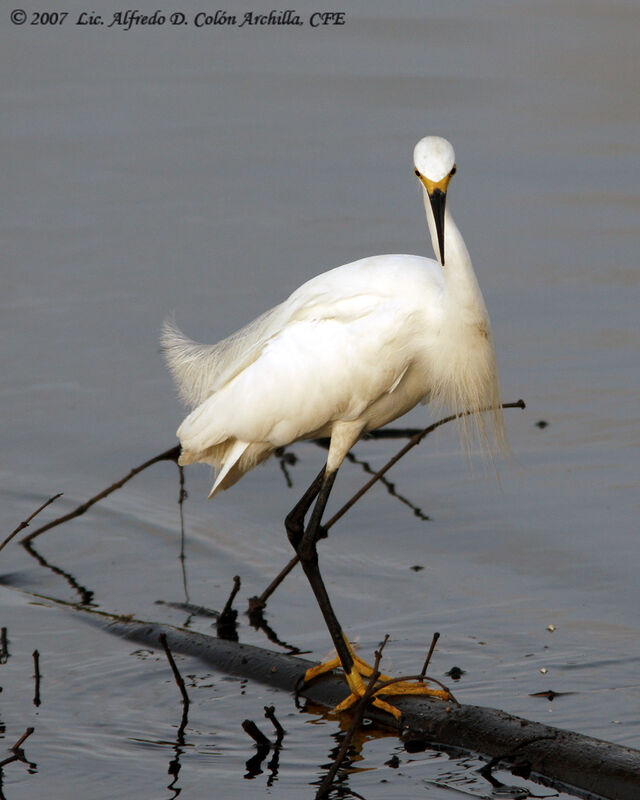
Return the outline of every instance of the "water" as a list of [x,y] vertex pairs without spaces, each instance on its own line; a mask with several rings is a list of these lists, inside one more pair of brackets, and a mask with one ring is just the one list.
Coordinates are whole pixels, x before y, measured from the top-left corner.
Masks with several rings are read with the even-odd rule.
[[[637,4],[553,3],[387,3],[348,2],[344,28],[136,29],[14,26],[2,12],[0,51],[3,80],[2,307],[2,530],[9,532],[50,494],[65,493],[40,519],[46,521],[93,495],[134,466],[171,445],[182,413],[158,351],[158,327],[171,310],[188,334],[216,342],[316,273],[367,254],[428,251],[428,237],[409,155],[418,137],[437,132],[454,142],[459,169],[450,191],[451,208],[467,242],[493,320],[504,398],[527,400],[527,410],[506,412],[514,461],[499,465],[500,482],[459,456],[456,433],[443,429],[390,473],[397,491],[432,518],[426,523],[378,487],[339,524],[322,551],[322,566],[339,616],[367,655],[390,632],[385,665],[391,671],[415,671],[435,629],[442,633],[432,668],[441,677],[455,664],[466,671],[452,688],[461,701],[486,705],[635,747],[640,746],[637,494],[637,179]],[[75,581],[36,562],[15,543],[2,552],[1,623],[8,631],[10,657],[0,668],[3,703],[1,736],[9,747],[33,724],[24,750],[37,769],[14,763],[4,768],[6,797],[173,797],[200,797],[214,785],[220,797],[310,797],[335,745],[340,725],[318,713],[300,713],[285,695],[211,674],[195,660],[178,660],[193,699],[183,747],[175,742],[182,708],[163,654],[139,652],[33,595],[77,602],[81,586],[101,609],[183,624],[186,615],[154,602],[186,599],[180,564],[176,469],[158,464],[81,518],[38,539],[39,554]],[[190,601],[220,609],[237,573],[244,579],[238,607],[261,590],[290,555],[281,521],[324,458],[314,444],[301,444],[290,490],[275,460],[250,474],[238,487],[207,504],[210,476],[203,466],[187,470],[187,587]],[[491,789],[474,771],[480,763],[433,753],[408,755],[394,737],[366,740],[348,786],[372,798],[487,796]],[[322,657],[330,644],[304,579],[294,573],[269,605],[269,621],[282,639]],[[256,751],[239,724],[250,717],[268,732],[263,705],[272,703],[287,732],[277,767],[248,780],[245,763]],[[331,506],[337,508],[366,478],[358,465],[344,465]],[[392,443],[365,442],[355,453],[378,466],[396,450]],[[42,704],[33,705],[32,656],[40,650]],[[241,639],[273,647],[241,618]],[[551,702],[529,695],[550,689],[568,693]],[[409,425],[427,424],[421,408],[405,418]],[[177,756],[181,767],[174,783],[167,771]],[[87,8],[68,0],[71,16]]]

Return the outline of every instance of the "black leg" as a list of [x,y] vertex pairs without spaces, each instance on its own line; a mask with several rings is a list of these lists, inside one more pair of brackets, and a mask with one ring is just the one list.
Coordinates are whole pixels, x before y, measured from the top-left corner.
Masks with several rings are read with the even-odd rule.
[[289,539],[296,552],[304,534],[304,523],[305,517],[311,505],[320,491],[324,480],[325,472],[324,467],[314,480],[301,499],[287,516],[285,520],[285,525]]
[[298,555],[302,557],[305,555],[310,558],[315,554],[317,541],[321,536],[321,519],[327,504],[329,496],[336,478],[337,470],[327,475],[323,470],[322,477],[319,489],[317,493],[317,499],[311,517],[297,548]]
[[[316,544],[321,532],[320,522],[338,471],[326,475],[323,470],[321,484],[316,492],[317,500],[308,525],[301,538],[295,539],[288,530],[290,539],[300,559],[301,564],[314,593],[342,665],[345,674],[349,675],[353,669],[354,663],[339,622],[333,609],[319,569]],[[309,491],[315,486],[316,480]]]

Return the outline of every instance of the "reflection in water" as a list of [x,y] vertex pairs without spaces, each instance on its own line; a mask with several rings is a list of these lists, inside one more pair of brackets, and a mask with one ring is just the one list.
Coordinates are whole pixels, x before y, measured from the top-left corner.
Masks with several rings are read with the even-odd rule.
[[253,779],[262,773],[262,763],[268,754],[270,749],[270,744],[258,744],[256,747],[256,752],[252,757],[247,760],[245,765],[246,771],[244,778],[248,780]]
[[[555,797],[558,793],[543,795],[533,794],[527,787],[510,785],[505,784],[496,778],[492,771],[498,768],[500,762],[505,756],[497,756],[492,759],[476,772],[488,781],[493,790],[492,795],[511,798],[511,800],[526,800],[529,798],[538,798]],[[531,772],[531,764],[524,759],[521,762],[515,761],[511,769],[512,774],[526,778],[528,778]]]
[[177,780],[181,766],[180,761],[180,757],[183,751],[185,744],[184,732],[188,723],[188,711],[190,702],[184,681],[178,669],[168,644],[166,636],[163,632],[159,638],[174,676],[177,685],[180,691],[182,700],[182,714],[176,737],[176,742],[174,746],[175,757],[169,762],[168,773],[174,778],[168,786],[173,793],[174,798],[180,794],[181,790],[177,785]]
[[31,540],[23,540],[22,543],[26,551],[42,566],[51,571],[55,574],[61,576],[80,597],[79,605],[96,607],[97,604],[93,603],[94,592],[81,585],[72,574],[50,563],[41,555],[37,551]]
[[[24,752],[22,745],[26,740],[34,731],[34,727],[28,727],[25,732],[8,751],[12,755],[7,755],[0,763],[0,800],[7,800],[3,790],[4,773],[4,769],[8,764],[19,761],[27,765],[28,771],[31,774],[37,772],[37,764],[33,762],[28,761]],[[5,730],[5,726],[0,722],[0,733],[4,734]]]
[[264,616],[262,609],[251,609],[247,612],[251,626],[256,630],[262,631],[271,642],[281,647],[292,655],[302,654],[311,651],[305,651],[280,639],[275,631],[267,622]]
[[[337,797],[362,797],[349,786],[349,780],[351,775],[375,768],[355,765],[364,760],[363,747],[369,741],[388,736],[389,732],[377,728],[367,720],[362,721],[353,731],[351,715],[346,720],[342,714],[338,716],[339,730],[331,734],[334,744],[328,754],[329,762],[320,766],[326,773],[310,783],[319,787],[318,796],[327,797],[331,795]],[[346,738],[350,738],[348,746],[343,753]],[[335,774],[328,781],[328,777],[334,770]],[[339,758],[340,762],[336,770],[336,762]]]
[[171,797],[176,798],[181,793],[182,789],[177,785],[179,774],[181,767],[180,758],[184,750],[178,741],[174,746],[175,757],[169,762],[168,773],[172,778],[171,782],[166,786],[172,793]]
[[275,717],[274,707],[265,707],[265,717],[271,720],[276,730],[276,740],[273,744],[264,734],[252,720],[245,720],[242,724],[243,729],[256,743],[256,752],[245,764],[246,771],[244,779],[253,779],[263,773],[262,764],[273,746],[274,753],[267,767],[270,773],[266,784],[270,786],[277,780],[279,765],[279,755],[282,741],[285,731]]
[[[417,506],[408,499],[396,491],[395,484],[383,476],[380,479],[380,481],[390,495],[411,509],[416,517],[424,521],[429,521],[430,517],[426,514]],[[373,469],[368,462],[357,458],[351,451],[346,458],[352,463],[360,465],[367,474],[375,475],[377,471]]]
[[278,461],[282,472],[285,478],[286,484],[288,488],[293,488],[293,482],[287,467],[297,464],[298,458],[293,452],[287,450],[286,447],[279,447],[274,452],[274,456]]
[[0,665],[5,664],[10,656],[8,649],[7,628],[3,626],[0,631]]

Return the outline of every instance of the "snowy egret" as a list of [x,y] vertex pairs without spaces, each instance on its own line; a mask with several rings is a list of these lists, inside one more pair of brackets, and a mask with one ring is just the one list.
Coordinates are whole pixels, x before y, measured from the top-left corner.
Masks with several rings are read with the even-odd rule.
[[[450,180],[456,170],[454,151],[449,141],[432,135],[419,141],[414,150],[414,171],[421,185],[430,235],[437,261],[413,255],[378,255],[344,265],[309,280],[280,304],[216,345],[203,345],[186,338],[171,321],[165,323],[162,340],[164,353],[183,400],[193,408],[176,432],[182,446],[181,465],[204,461],[217,469],[210,496],[228,488],[277,448],[302,439],[329,437],[330,445],[325,467],[286,519],[287,532],[317,598],[352,694],[337,708],[345,708],[365,693],[363,677],[371,671],[353,652],[332,609],[318,566],[316,544],[322,531],[321,520],[339,466],[360,436],[401,416],[421,402],[447,407],[455,414],[471,411],[482,440],[491,448],[505,445],[499,386],[489,318],[463,238],[452,219],[446,200]],[[386,688],[381,694],[420,693],[446,698],[448,694],[419,685]],[[463,438],[470,437],[468,417],[460,416]],[[375,697],[375,704],[399,716],[396,708]],[[481,412],[489,409],[492,442]],[[305,528],[305,518],[315,499],[315,505]]]

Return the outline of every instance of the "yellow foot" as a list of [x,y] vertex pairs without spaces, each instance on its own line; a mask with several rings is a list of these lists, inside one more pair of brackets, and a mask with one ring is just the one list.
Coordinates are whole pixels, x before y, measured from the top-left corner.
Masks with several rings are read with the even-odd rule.
[[[375,691],[372,697],[372,704],[393,715],[396,719],[400,719],[401,713],[399,709],[381,699],[380,695],[388,696],[409,695],[423,696],[445,700],[452,700],[451,694],[446,690],[430,688],[426,683],[409,681],[396,681]],[[335,711],[340,712],[350,708],[365,694],[367,687],[364,678],[370,678],[373,673],[373,668],[359,657],[348,642],[346,642],[353,660],[353,667],[347,674],[345,670],[345,677],[351,693],[335,707]],[[338,668],[342,668],[341,660],[337,657],[309,669],[305,674],[304,683],[310,682],[320,675]],[[381,673],[376,683],[384,683],[394,680],[389,676]]]

